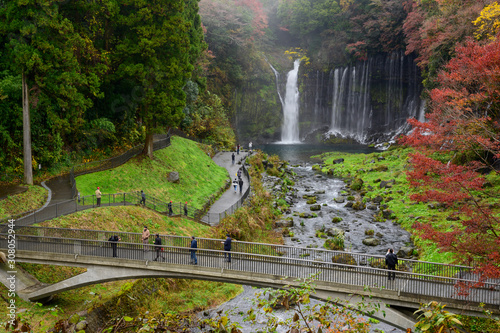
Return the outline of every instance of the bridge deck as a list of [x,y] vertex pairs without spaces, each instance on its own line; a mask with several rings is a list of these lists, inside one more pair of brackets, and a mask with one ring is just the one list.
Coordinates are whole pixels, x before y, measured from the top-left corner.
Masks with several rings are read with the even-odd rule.
[[[500,302],[500,294],[499,285],[495,283],[486,283],[484,287],[471,289],[465,294],[461,294],[457,288],[458,283],[473,284],[473,280],[425,275],[412,272],[396,272],[396,281],[387,281],[387,270],[367,266],[338,264],[330,262],[294,258],[284,255],[278,256],[239,252],[231,252],[232,258],[232,263],[225,263],[223,259],[227,252],[218,250],[197,248],[198,267],[215,268],[222,268],[233,271],[271,275],[276,277],[307,278],[316,273],[316,280],[335,286],[353,286],[357,289],[365,287],[380,291],[385,290],[389,293],[410,297],[422,302],[433,300],[439,300],[443,302],[467,305],[483,303],[489,308],[498,309]],[[98,265],[102,257],[112,257],[112,249],[109,242],[96,240],[56,238],[34,236],[16,235],[16,250],[21,251],[29,251],[35,253],[69,254],[95,258],[94,262]],[[146,245],[146,252],[143,244],[120,242],[117,249],[118,258],[113,260],[126,259],[136,261],[153,261],[157,255],[156,248],[152,245]],[[189,247],[169,246],[163,246],[164,251],[160,252],[160,264],[164,264],[166,269],[171,265],[190,265],[190,251]],[[0,240],[0,248],[7,249],[7,241],[3,236]],[[468,273],[467,278],[474,277]]]

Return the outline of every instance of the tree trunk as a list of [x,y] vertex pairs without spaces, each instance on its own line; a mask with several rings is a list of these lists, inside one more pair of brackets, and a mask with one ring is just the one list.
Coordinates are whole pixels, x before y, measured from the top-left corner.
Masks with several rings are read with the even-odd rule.
[[33,185],[32,157],[31,146],[31,140],[30,117],[29,105],[28,86],[26,80],[26,76],[23,72],[22,77],[22,94],[23,116],[23,144],[24,166],[24,180],[26,184]]
[[142,154],[143,154],[151,158],[153,157],[153,134],[151,133],[147,133],[145,143]]

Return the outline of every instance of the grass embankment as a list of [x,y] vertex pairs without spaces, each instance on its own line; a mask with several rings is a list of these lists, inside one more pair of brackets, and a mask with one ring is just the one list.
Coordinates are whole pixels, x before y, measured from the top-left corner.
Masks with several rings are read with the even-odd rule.
[[[380,205],[386,204],[393,213],[394,220],[413,235],[412,239],[418,248],[420,260],[447,263],[451,263],[453,255],[449,253],[441,253],[435,244],[421,239],[412,227],[416,220],[431,223],[435,226],[442,228],[460,227],[459,222],[447,219],[453,212],[449,209],[445,209],[439,206],[413,202],[410,198],[415,189],[410,188],[405,171],[410,167],[408,154],[413,151],[409,148],[396,148],[387,151],[368,154],[354,154],[334,152],[320,155],[323,162],[322,171],[336,176],[363,180],[363,185],[361,191],[363,202],[367,203],[377,196],[384,198]],[[492,174],[487,177],[491,185],[488,191],[500,193],[500,178]],[[390,188],[380,188],[381,181],[390,181],[394,180]],[[380,212],[375,214],[375,219],[379,221],[385,220]],[[332,164],[332,161],[341,158],[345,159],[343,163]]]
[[[188,202],[189,206],[198,209],[202,208],[208,198],[216,193],[225,186],[228,175],[226,170],[216,165],[208,155],[199,148],[199,144],[193,141],[174,136],[169,147],[156,151],[153,160],[139,155],[122,166],[112,169],[80,176],[76,178],[78,190],[82,196],[94,194],[98,186],[103,194],[138,191],[143,190],[147,196],[152,196],[165,202],[171,201],[176,202]],[[167,179],[168,174],[173,171],[179,172],[180,183],[170,183]]]
[[[54,300],[48,305],[39,306],[17,299],[16,304],[19,309],[30,309],[22,314],[33,327],[33,332],[44,332],[58,320],[67,319],[70,315],[79,311],[97,309],[108,318],[114,318],[126,315],[131,317],[147,311],[151,314],[174,313],[185,311],[201,310],[216,305],[233,297],[241,291],[241,286],[206,281],[163,279],[143,279],[139,280],[120,281],[88,286],[56,295]],[[170,147],[156,152],[153,160],[139,157],[116,169],[78,177],[77,182],[79,190],[85,194],[92,194],[96,186],[100,186],[104,192],[133,191],[143,189],[146,193],[162,198],[190,202],[191,206],[195,205],[200,206],[211,196],[225,186],[227,174],[226,170],[217,166],[197,144],[191,141],[175,137]],[[128,232],[141,232],[145,223],[153,233],[172,234],[183,236],[196,235],[202,237],[211,236],[210,228],[187,219],[167,217],[136,206],[125,207],[104,207],[85,211],[44,222],[40,225],[44,226],[101,230],[118,230]],[[77,268],[22,264],[25,268],[42,282],[53,283],[81,273],[83,269]],[[172,184],[165,180],[169,171],[178,171],[181,179],[180,184]],[[2,294],[6,295],[7,290],[1,286]],[[5,319],[5,308],[0,312]]]
[[10,196],[9,195],[6,199],[0,200],[0,219],[4,218],[24,212],[42,207],[45,203],[47,199],[48,191],[44,188],[40,186],[32,185],[26,185],[28,188],[28,190],[22,193]]

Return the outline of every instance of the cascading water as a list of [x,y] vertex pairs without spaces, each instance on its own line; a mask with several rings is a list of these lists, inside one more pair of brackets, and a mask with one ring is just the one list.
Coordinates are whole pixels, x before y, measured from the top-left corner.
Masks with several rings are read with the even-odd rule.
[[300,61],[298,58],[294,63],[294,68],[288,73],[287,78],[286,90],[283,109],[283,113],[284,119],[282,127],[281,142],[287,144],[300,143],[299,136],[299,128],[298,124],[299,112],[299,95],[298,86],[297,84]]

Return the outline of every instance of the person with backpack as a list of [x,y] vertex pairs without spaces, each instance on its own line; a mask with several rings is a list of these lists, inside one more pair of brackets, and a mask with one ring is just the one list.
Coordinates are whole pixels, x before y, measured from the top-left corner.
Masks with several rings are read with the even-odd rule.
[[236,178],[233,180],[234,192],[237,193],[238,181],[238,179]]
[[385,257],[385,261],[388,268],[388,280],[391,280],[391,275],[393,280],[395,280],[395,268],[398,264],[398,258],[396,254],[394,254],[394,250],[392,249],[393,248],[389,249]]
[[232,240],[229,234],[227,234],[226,237],[227,237],[225,241],[224,242],[220,242],[224,245],[224,251],[225,251],[228,253],[224,253],[225,262],[226,261],[230,263],[231,261],[231,252],[230,254],[231,248],[231,244]]

